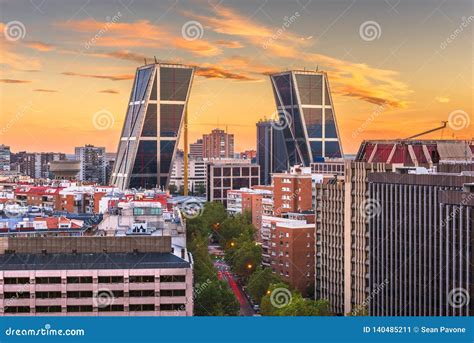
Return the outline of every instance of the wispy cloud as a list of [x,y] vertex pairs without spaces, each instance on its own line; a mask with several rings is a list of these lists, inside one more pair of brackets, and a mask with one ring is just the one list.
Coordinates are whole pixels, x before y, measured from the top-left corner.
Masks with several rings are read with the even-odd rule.
[[58,91],[59,90],[49,89],[37,88],[39,89],[35,89],[32,91],[38,92],[53,93],[57,93]]
[[448,97],[443,97],[439,96],[434,99],[440,103],[448,103],[450,102],[450,98]]
[[[333,91],[346,96],[377,104],[384,104],[394,107],[404,107],[408,104],[405,99],[411,92],[410,88],[403,82],[398,79],[400,75],[396,71],[377,68],[361,63],[355,63],[325,55],[313,53],[307,50],[313,45],[312,37],[302,37],[292,32],[291,27],[278,35],[278,27],[274,28],[267,26],[240,14],[236,10],[222,5],[214,7],[210,15],[199,15],[193,12],[184,11],[183,14],[200,22],[217,33],[240,38],[258,48],[268,61],[273,61],[277,58],[288,60],[289,65],[301,64],[319,66],[329,74]],[[269,73],[261,65],[256,70],[265,74]],[[251,70],[253,66],[249,65],[246,70]],[[275,68],[267,67],[270,72]],[[281,65],[280,61],[276,64]]]
[[231,49],[235,49],[242,48],[243,46],[241,42],[233,40],[215,40],[214,43],[223,47]]
[[[109,26],[106,34],[95,40],[94,45],[104,47],[134,47],[163,48],[163,49],[176,48],[184,50],[198,56],[215,56],[221,54],[222,50],[218,45],[204,39],[200,39],[191,41],[185,39],[181,36],[181,32],[174,34],[171,30],[164,26],[159,26],[154,24],[147,20],[139,20],[131,23],[117,22]],[[85,39],[90,36],[103,29],[106,23],[90,19],[54,23],[56,26],[84,34]]]
[[118,91],[114,89],[103,89],[105,90],[100,90],[99,93],[114,94],[119,94],[119,91]]
[[50,51],[55,49],[55,47],[54,45],[38,41],[28,41],[24,42],[24,45],[35,50],[43,52]]
[[92,74],[87,74],[71,72],[63,72],[60,74],[68,76],[74,76],[88,78],[106,79],[114,81],[129,80],[134,79],[134,75],[132,74],[126,74],[112,75]]
[[259,79],[257,79],[244,74],[235,73],[220,67],[214,66],[199,66],[196,71],[196,75],[204,77],[209,78],[230,79],[244,81],[254,81]]
[[11,79],[0,79],[0,83],[18,84],[32,83],[31,82],[33,81],[27,80]]

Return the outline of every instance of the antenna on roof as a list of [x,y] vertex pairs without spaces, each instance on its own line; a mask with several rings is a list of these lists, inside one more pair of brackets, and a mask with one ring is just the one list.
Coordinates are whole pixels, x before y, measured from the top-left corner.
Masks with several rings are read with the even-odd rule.
[[316,71],[317,73],[319,69],[319,65],[317,65]]
[[144,58],[144,62],[146,66],[147,63],[146,58]]
[[155,64],[157,64],[158,63],[155,55],[154,58]]

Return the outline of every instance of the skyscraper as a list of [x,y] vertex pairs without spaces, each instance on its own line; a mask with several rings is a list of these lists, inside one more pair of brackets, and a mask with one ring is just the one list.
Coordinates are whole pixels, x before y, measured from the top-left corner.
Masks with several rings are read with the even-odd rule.
[[308,71],[288,71],[271,75],[272,86],[276,103],[279,121],[277,125],[283,133],[290,166],[297,164],[308,166],[313,162],[319,161],[325,158],[342,158],[342,147],[340,143],[334,108],[326,72]]
[[280,173],[289,169],[288,162],[283,134],[282,132],[273,120],[262,120],[256,123],[257,129],[257,164],[259,164],[261,173],[260,178],[260,183],[263,185],[269,185],[271,182],[271,173]]
[[171,167],[179,139],[194,72],[194,67],[174,64],[155,63],[140,67],[137,69],[119,145],[115,164],[110,183],[122,189],[131,188],[150,188],[159,186],[164,188],[168,186]]
[[10,147],[5,145],[0,145],[0,172],[3,171],[10,171],[10,160],[11,156]]

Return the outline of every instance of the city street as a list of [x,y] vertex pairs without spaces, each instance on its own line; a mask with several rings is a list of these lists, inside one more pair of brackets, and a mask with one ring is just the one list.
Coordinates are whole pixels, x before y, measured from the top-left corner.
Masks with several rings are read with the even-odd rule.
[[230,270],[230,267],[226,264],[224,260],[219,260],[214,262],[214,265],[218,271],[218,277],[219,279],[227,281],[229,285],[236,297],[239,302],[240,306],[240,310],[239,314],[242,316],[253,316],[255,312],[254,312],[250,303],[243,291],[236,281]]

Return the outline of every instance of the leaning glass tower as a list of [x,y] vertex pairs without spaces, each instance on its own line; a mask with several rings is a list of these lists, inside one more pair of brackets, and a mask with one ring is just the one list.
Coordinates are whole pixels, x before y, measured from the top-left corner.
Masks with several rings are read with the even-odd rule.
[[155,63],[142,66],[137,69],[129,101],[125,120],[120,138],[117,154],[110,183],[121,189],[138,188],[151,188],[158,187],[167,188],[169,181],[171,168],[178,144],[194,72],[194,68],[190,66],[160,63]]
[[270,75],[272,86],[277,108],[278,120],[276,127],[283,132],[289,166],[297,164],[308,166],[313,162],[319,162],[329,158],[342,158],[342,151],[332,98],[326,72],[310,71],[287,71]]

